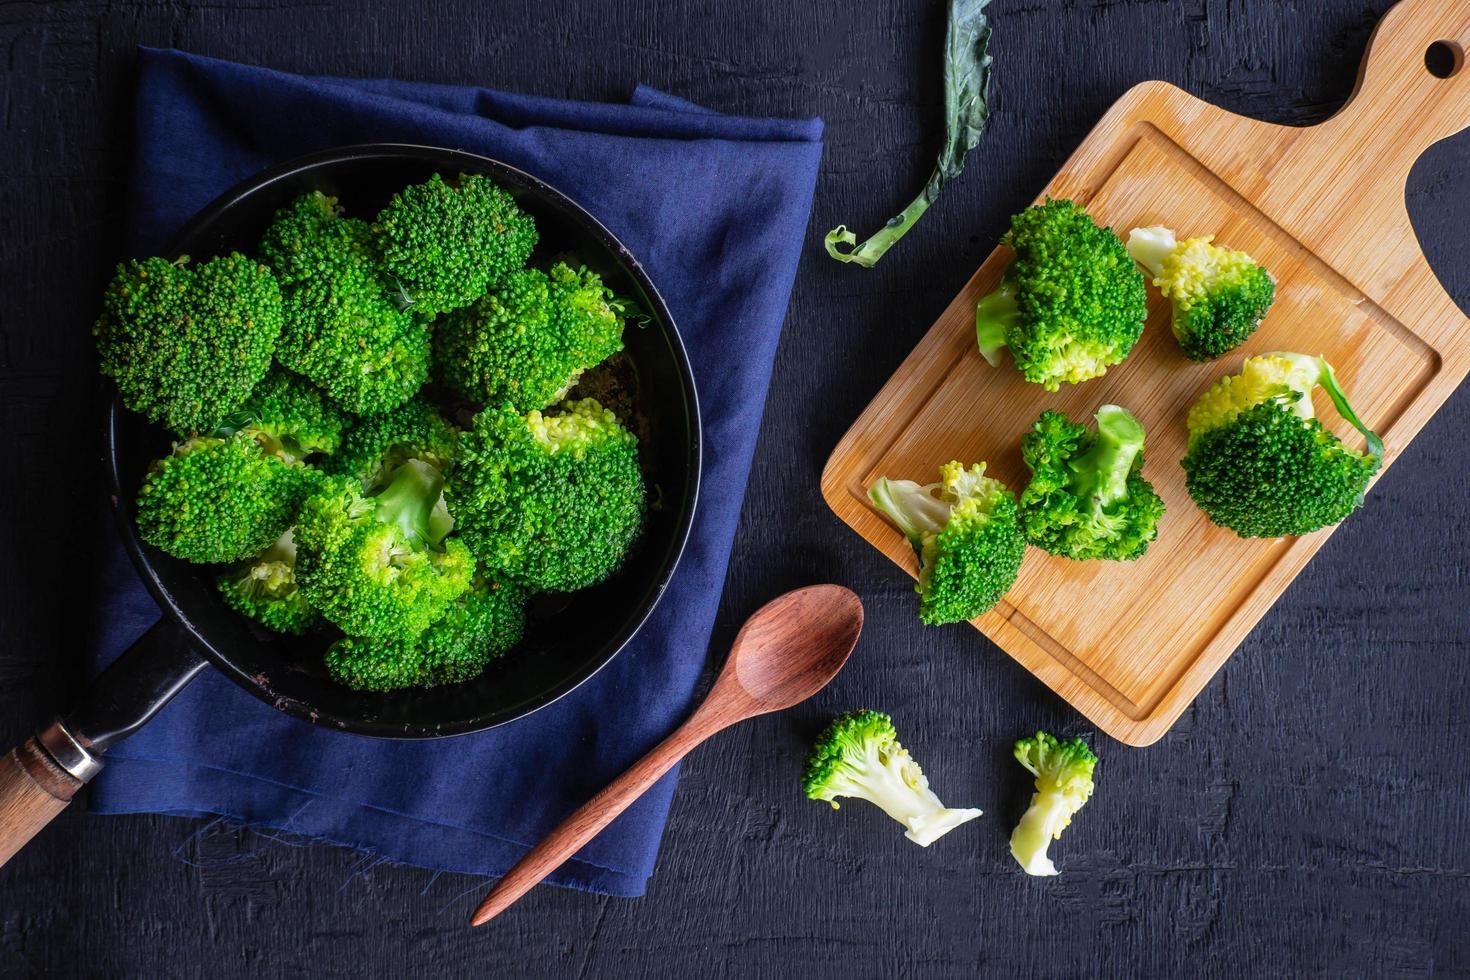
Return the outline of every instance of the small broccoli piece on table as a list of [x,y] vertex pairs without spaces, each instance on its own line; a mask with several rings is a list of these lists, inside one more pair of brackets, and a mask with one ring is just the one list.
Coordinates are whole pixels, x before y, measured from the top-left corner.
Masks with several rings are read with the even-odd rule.
[[1010,844],[1012,854],[1028,875],[1049,876],[1059,873],[1047,853],[1051,841],[1059,838],[1077,812],[1090,798],[1094,789],[1093,777],[1098,758],[1080,737],[1063,742],[1044,732],[1038,732],[1035,737],[1020,739],[1015,744],[1014,755],[1035,777],[1035,793],[1027,810],[1011,835]]
[[396,409],[382,414],[361,419],[347,432],[340,449],[326,464],[329,472],[356,478],[366,493],[379,487],[404,462],[410,459],[422,460],[434,467],[443,475],[451,471],[457,450],[458,430],[443,418],[437,409],[420,395]]
[[240,560],[262,551],[290,527],[304,498],[315,488],[321,475],[311,468],[287,462],[267,452],[249,433],[241,432],[224,438],[196,437],[178,444],[172,454],[154,463],[140,488],[135,506],[137,524],[142,540],[176,557],[196,563],[220,563]]
[[282,296],[269,268],[235,253],[191,266],[186,256],[173,263],[159,257],[122,263],[103,295],[103,311],[94,328],[102,374],[112,377],[126,406],[180,435],[210,432],[229,413],[238,407],[267,371],[283,325]]
[[1213,236],[1178,241],[1172,230],[1159,226],[1132,229],[1127,244],[1128,253],[1153,276],[1153,284],[1173,303],[1172,329],[1184,355],[1192,360],[1202,362],[1217,358],[1241,345],[1257,328],[1274,301],[1275,283],[1271,275],[1246,253],[1213,245]]
[[365,497],[357,480],[345,477],[326,477],[323,488],[302,503],[295,533],[298,550],[297,575],[307,601],[348,634],[373,638],[417,635],[446,612],[450,604],[468,588],[476,563],[462,542],[446,536],[452,526],[440,516],[443,479],[438,470],[420,460],[410,460],[399,466],[379,494]]
[[[1188,414],[1189,450],[1182,461],[1188,493],[1213,522],[1246,537],[1273,537],[1304,534],[1340,522],[1362,504],[1369,482],[1380,466],[1384,451],[1382,440],[1361,422],[1350,407],[1329,364],[1323,358],[1291,353],[1274,353],[1247,359],[1240,374],[1223,378],[1203,394]],[[1326,389],[1340,415],[1366,438],[1367,453],[1348,447],[1316,419],[1311,394],[1318,384]]]
[[1157,535],[1157,524],[1164,512],[1164,504],[1142,473],[1145,429],[1127,409],[1106,404],[1096,413],[1097,431],[1070,421],[1064,413],[1046,410],[1022,440],[1022,455],[1034,476],[1017,501],[1028,542],[1052,554],[1079,560],[1092,559],[1131,560],[1141,556]]
[[438,318],[434,327],[434,372],[440,381],[468,400],[482,404],[508,402],[519,411],[539,410],[563,398],[585,370],[595,366],[622,348],[623,319],[612,293],[595,273],[559,263],[547,274],[531,268],[512,273],[504,284],[470,306]]
[[868,489],[871,503],[903,532],[918,556],[919,568],[920,621],[929,626],[972,620],[989,610],[1015,582],[1026,547],[1014,496],[1002,482],[984,476],[984,462],[967,468],[955,460],[940,467],[940,482],[926,485],[880,478]]
[[380,259],[367,223],[342,215],[336,199],[312,191],[278,212],[259,249],[281,282],[286,320],[276,354],[279,363],[318,384],[337,405],[352,414],[367,415],[383,412],[407,401],[427,379],[429,361],[429,334],[426,325],[395,305],[390,284],[381,275]]
[[502,573],[540,591],[571,591],[602,582],[620,567],[642,526],[647,497],[635,437],[595,400],[587,399],[566,404],[548,415],[535,410],[522,417],[507,405],[486,409],[476,417],[472,429],[461,434],[458,459],[445,495],[459,532],[486,570]]
[[839,715],[818,738],[805,765],[803,789],[808,798],[831,803],[833,809],[839,809],[838,798],[858,798],[874,804],[905,827],[905,837],[926,847],[959,825],[983,815],[980,809],[954,809],[945,807],[930,787],[922,769],[898,741],[890,715],[871,710],[860,710]]
[[270,371],[251,393],[242,406],[224,419],[214,432],[215,436],[227,436],[243,430],[253,436],[266,451],[289,462],[296,462],[318,454],[332,454],[338,447],[348,423],[347,417],[326,398],[321,390],[299,376],[278,368]]
[[524,630],[526,592],[510,583],[477,576],[468,591],[458,598],[443,617],[417,636],[374,639],[347,636],[327,650],[325,661],[330,676],[352,689],[381,692],[410,687],[431,687],[471,680],[481,674],[489,663],[519,643]]
[[1015,215],[1004,241],[1016,252],[999,288],[979,301],[976,311],[976,329],[979,351],[992,366],[998,366],[1000,351],[1008,347],[1024,378],[1054,392],[1063,383],[1076,383],[1104,375],[1108,367],[1125,359],[1141,335],[1146,317],[1145,280],[1117,235],[1109,228],[1097,226],[1082,208],[1070,200],[1049,200]]
[[435,173],[428,181],[407,187],[395,195],[373,223],[373,235],[383,257],[385,271],[395,281],[415,315],[425,318],[467,306],[507,280],[511,273],[523,266],[538,240],[533,219],[519,208],[512,196],[487,177],[463,173],[451,184]]
[[219,578],[217,584],[222,597],[230,607],[276,632],[300,635],[320,621],[320,616],[306,600],[296,581],[295,572],[296,549],[292,530],[288,529],[279,539],[264,551]]

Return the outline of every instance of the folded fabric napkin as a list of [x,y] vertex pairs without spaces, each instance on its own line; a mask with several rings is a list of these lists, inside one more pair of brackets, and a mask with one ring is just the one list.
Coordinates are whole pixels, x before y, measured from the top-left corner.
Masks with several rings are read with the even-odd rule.
[[[272,163],[322,148],[365,142],[407,142],[458,148],[493,157],[547,180],[593,213],[639,257],[676,318],[693,363],[703,410],[704,481],[694,528],[675,577],[643,631],[605,669],[575,692],[528,718],[492,731],[441,741],[389,742],[320,729],[276,712],[209,670],[140,733],[113,750],[91,796],[94,811],[210,815],[331,841],[423,867],[500,875],[546,832],[659,740],[688,712],[717,609],[779,335],[806,227],[821,149],[821,122],[725,116],[641,87],[627,106],[577,103],[450,86],[300,76],[169,51],[144,49],[140,55],[129,223],[131,252],[155,254],[191,215],[233,184]],[[673,790],[672,773],[549,880],[559,884],[618,895],[640,895],[651,872]],[[109,662],[157,619],[159,612],[110,534],[100,561],[104,577],[94,648],[99,664]]]

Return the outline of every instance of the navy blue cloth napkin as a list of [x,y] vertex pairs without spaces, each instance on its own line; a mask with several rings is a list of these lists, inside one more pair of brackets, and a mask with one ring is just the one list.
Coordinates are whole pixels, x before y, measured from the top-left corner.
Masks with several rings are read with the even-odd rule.
[[[693,362],[704,414],[704,487],[694,529],[673,582],[639,636],[603,671],[572,694],[526,719],[493,731],[443,741],[390,743],[319,729],[274,711],[209,670],[141,732],[114,750],[91,798],[94,811],[211,815],[331,841],[428,868],[499,875],[558,822],[659,740],[688,712],[717,609],[779,335],[805,232],[821,150],[821,122],[726,116],[641,87],[627,105],[575,103],[464,87],[300,76],[164,50],[140,53],[129,224],[131,250],[138,255],[156,253],[189,216],[231,185],[268,165],[309,151],[362,142],[408,142],[459,148],[496,158],[547,180],[592,212],[638,256],[669,303]],[[651,872],[674,788],[669,776],[552,878],[559,884],[618,895],[640,895]],[[160,615],[115,541],[99,556],[105,577],[95,647],[99,663],[109,662]]]

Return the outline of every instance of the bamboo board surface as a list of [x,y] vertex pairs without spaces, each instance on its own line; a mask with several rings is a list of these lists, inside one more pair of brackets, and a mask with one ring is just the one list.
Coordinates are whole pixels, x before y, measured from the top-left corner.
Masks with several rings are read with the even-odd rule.
[[[932,482],[941,462],[988,460],[989,472],[1019,491],[1029,479],[1018,440],[1045,407],[1060,409],[1082,422],[1110,401],[1133,410],[1148,430],[1145,471],[1168,507],[1157,542],[1135,563],[1074,562],[1029,549],[1017,584],[975,626],[1108,734],[1130,745],[1148,745],[1163,735],[1331,533],[1331,528],[1297,538],[1243,540],[1209,523],[1184,490],[1185,414],[1201,391],[1253,354],[1288,349],[1327,357],[1361,419],[1385,439],[1385,470],[1470,370],[1470,324],[1444,291],[1420,250],[1403,201],[1409,171],[1424,149],[1470,125],[1470,0],[1403,0],[1383,17],[1368,48],[1356,92],[1340,113],[1316,127],[1284,127],[1232,115],[1163,82],[1145,82],[1123,95],[1038,197],[1071,197],[1124,237],[1133,226],[1167,224],[1182,238],[1213,234],[1218,244],[1247,251],[1276,275],[1278,297],[1265,323],[1242,348],[1211,364],[1193,364],[1179,353],[1169,327],[1169,304],[1150,285],[1148,326],[1130,357],[1098,379],[1050,393],[1021,379],[1007,355],[1000,369],[991,369],[975,351],[974,303],[997,286],[1011,255],[1003,246],[992,253],[838,444],[823,473],[823,495],[840,518],[913,575],[916,558],[901,534],[869,507],[865,488],[878,476]],[[1426,50],[1437,42],[1451,45],[1458,70],[1441,79],[1426,68]],[[1317,414],[1353,446],[1363,443],[1318,391]],[[1372,520],[1372,491],[1367,502],[1350,520]]]

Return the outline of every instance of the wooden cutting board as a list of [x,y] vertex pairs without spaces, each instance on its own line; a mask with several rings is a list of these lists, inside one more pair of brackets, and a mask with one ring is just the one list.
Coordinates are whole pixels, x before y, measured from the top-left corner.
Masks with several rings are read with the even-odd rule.
[[[1243,348],[1209,365],[1184,360],[1170,332],[1168,303],[1150,286],[1148,327],[1129,359],[1100,378],[1052,394],[1021,380],[1009,357],[995,370],[976,353],[974,303],[997,285],[1011,255],[1003,246],[987,259],[837,446],[823,473],[823,496],[840,517],[912,575],[916,560],[904,537],[868,506],[866,487],[879,476],[932,482],[938,465],[950,459],[990,462],[990,473],[1019,491],[1028,479],[1018,440],[1045,407],[1089,423],[1096,407],[1113,401],[1132,410],[1148,428],[1145,472],[1168,506],[1156,543],[1135,563],[1073,562],[1030,548],[1015,588],[973,625],[1106,732],[1129,745],[1146,746],[1162,736],[1327,538],[1331,528],[1298,538],[1245,540],[1210,524],[1188,498],[1179,461],[1186,449],[1185,414],[1200,392],[1251,354],[1288,349],[1327,356],[1359,416],[1386,441],[1385,469],[1470,371],[1470,323],[1445,293],[1418,246],[1403,200],[1407,176],[1424,149],[1470,125],[1470,0],[1404,0],[1386,14],[1373,35],[1353,97],[1336,116],[1312,128],[1278,126],[1230,114],[1163,82],[1143,82],[1115,103],[1039,197],[1072,197],[1123,236],[1134,226],[1165,224],[1184,237],[1215,234],[1218,243],[1249,252],[1277,276],[1277,301],[1264,324]],[[1443,80],[1428,70],[1425,53],[1437,42],[1450,45],[1456,71]],[[1363,445],[1319,390],[1317,413],[1352,445]],[[1374,520],[1372,494],[1350,520]]]

